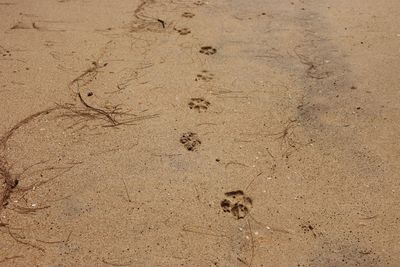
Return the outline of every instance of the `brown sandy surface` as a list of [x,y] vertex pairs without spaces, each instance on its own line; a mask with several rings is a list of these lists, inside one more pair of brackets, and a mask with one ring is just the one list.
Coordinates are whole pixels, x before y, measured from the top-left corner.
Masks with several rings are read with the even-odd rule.
[[400,143],[400,87],[400,2],[396,0],[308,0],[252,0],[187,1],[179,0],[0,0],[0,174],[1,182],[0,235],[0,266],[400,266]]

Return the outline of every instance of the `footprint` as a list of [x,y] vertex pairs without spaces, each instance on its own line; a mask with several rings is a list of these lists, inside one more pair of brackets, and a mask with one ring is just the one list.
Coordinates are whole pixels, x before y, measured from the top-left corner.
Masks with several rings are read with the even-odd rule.
[[199,113],[207,111],[208,108],[210,104],[211,103],[203,98],[191,98],[190,102],[188,104],[189,108],[195,110],[197,110]]
[[200,50],[198,51],[201,53],[207,55],[212,55],[216,53],[217,51],[216,49],[211,46],[202,46]]
[[196,15],[190,12],[184,12],[182,15],[182,17],[188,18],[192,18]]
[[249,213],[252,206],[253,201],[250,197],[246,196],[242,190],[235,190],[237,191],[226,192],[225,194],[226,198],[225,199],[221,201],[220,205],[224,212],[228,212],[232,214],[236,219],[242,219],[246,217]]
[[195,81],[201,80],[204,81],[208,82],[212,80],[213,79],[215,75],[213,73],[209,73],[207,70],[203,70],[200,74],[197,74],[197,78],[196,76]]
[[201,143],[201,142],[196,133],[188,132],[186,133],[184,133],[180,139],[180,141],[188,151],[195,151],[197,148]]
[[305,234],[311,232],[314,237],[316,238],[317,237],[317,233],[315,231],[315,226],[314,226],[308,222],[309,223],[301,224],[300,226]]
[[198,6],[201,6],[205,4],[204,1],[198,0],[199,1],[195,1],[194,4]]
[[175,32],[176,31],[181,35],[186,35],[190,33],[191,33],[190,29],[186,28],[174,28]]
[[3,49],[2,48],[0,45],[0,55],[2,55],[4,57],[11,57],[11,52],[9,50]]

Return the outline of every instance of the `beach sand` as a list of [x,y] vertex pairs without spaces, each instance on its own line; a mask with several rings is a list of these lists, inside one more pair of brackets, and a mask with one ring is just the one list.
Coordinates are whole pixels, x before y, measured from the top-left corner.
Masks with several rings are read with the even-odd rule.
[[2,183],[0,217],[0,266],[355,266],[400,266],[400,143],[400,93],[399,86],[400,2],[365,0],[290,1],[240,0],[113,0],[0,0],[0,177]]

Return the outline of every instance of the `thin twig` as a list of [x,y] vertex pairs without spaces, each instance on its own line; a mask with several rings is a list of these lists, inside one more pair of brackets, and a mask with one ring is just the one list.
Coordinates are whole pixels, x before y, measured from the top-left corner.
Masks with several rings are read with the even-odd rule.
[[227,235],[219,234],[208,232],[203,231],[194,229],[189,229],[191,228],[185,225],[182,230],[186,232],[197,233],[195,234],[207,235],[217,237],[221,237],[228,238],[228,236]]
[[36,239],[36,241],[43,243],[50,244],[66,243],[68,242],[72,233],[72,231],[70,231],[66,239],[65,240],[53,241],[48,241]]
[[249,229],[250,234],[251,246],[251,258],[248,266],[251,267],[253,262],[254,256],[254,241],[251,225],[249,219],[246,219]]
[[5,257],[4,259],[0,260],[0,263],[3,263],[9,260],[20,258],[24,258],[23,257],[22,255],[15,255],[17,256]]
[[128,266],[132,264],[131,261],[130,261],[126,263],[113,263],[103,258],[102,261],[103,263],[113,266]]
[[264,173],[262,172],[261,172],[255,176],[246,187],[245,190],[246,191],[247,191],[249,187],[250,187],[257,177],[258,177]]
[[124,185],[127,197],[129,202],[132,202],[129,194],[127,186],[125,182],[125,180],[121,175],[121,180],[122,180]]
[[34,244],[32,244],[26,241],[22,241],[22,240],[17,238],[14,233],[13,234],[8,226],[7,229],[8,227],[8,232],[11,237],[18,243],[20,243],[31,247],[39,250],[43,252],[45,252],[45,249]]

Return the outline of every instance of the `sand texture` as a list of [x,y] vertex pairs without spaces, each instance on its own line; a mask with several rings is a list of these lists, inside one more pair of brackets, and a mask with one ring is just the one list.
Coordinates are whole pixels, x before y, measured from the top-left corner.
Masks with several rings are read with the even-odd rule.
[[0,0],[0,266],[150,266],[286,266],[291,267],[400,266],[400,87],[400,0],[351,0],[60,0]]

